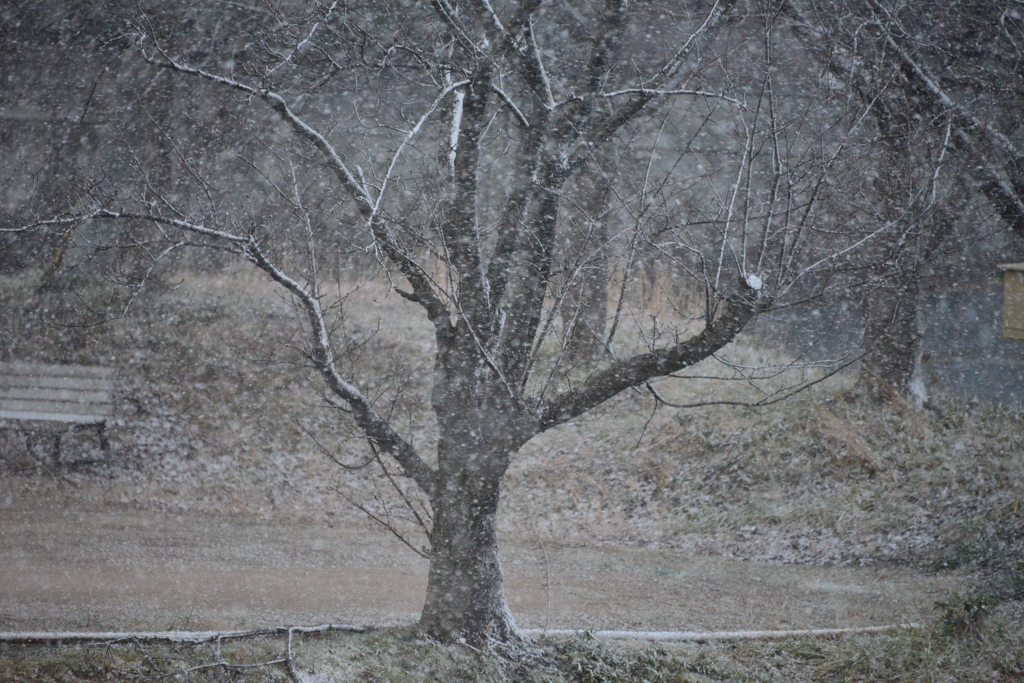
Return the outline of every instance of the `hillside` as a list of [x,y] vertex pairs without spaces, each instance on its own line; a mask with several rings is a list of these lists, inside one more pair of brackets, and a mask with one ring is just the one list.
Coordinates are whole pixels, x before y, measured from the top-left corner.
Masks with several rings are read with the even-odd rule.
[[[944,624],[974,624],[989,612],[1004,631],[989,647],[1012,672],[1015,660],[1004,652],[1021,638],[1019,558],[1024,555],[1024,425],[1020,408],[939,396],[928,410],[898,402],[881,404],[858,393],[850,376],[839,375],[785,401],[761,408],[711,406],[682,410],[659,407],[649,395],[625,394],[578,422],[536,438],[520,452],[506,481],[501,522],[503,535],[561,546],[644,547],[773,563],[861,567],[895,565],[974,576],[965,592],[946,599]],[[116,296],[116,290],[81,282],[62,288],[44,286],[39,275],[0,280],[0,325],[5,329],[0,360],[101,364],[118,368],[118,415],[111,430],[112,460],[100,464],[89,433],[66,441],[57,462],[43,443],[28,451],[23,432],[2,430],[0,496],[71,499],[78,505],[293,520],[328,526],[369,523],[345,497],[379,513],[398,504],[375,465],[347,472],[324,453],[350,465],[364,462],[369,451],[319,399],[317,381],[302,368],[301,342],[289,326],[293,310],[265,283],[241,273],[217,277],[192,275],[145,292],[122,318],[95,326],[88,305]],[[400,378],[411,391],[429,388],[430,336],[412,306],[376,282],[368,282],[342,303],[349,318],[350,361],[385,382]],[[924,645],[918,635],[824,646],[745,646],[715,665],[745,681],[762,657],[789,657],[796,669],[824,657],[830,667],[873,667]],[[669,401],[686,402],[713,397],[748,400],[759,391],[746,384],[704,378],[660,383],[657,391]],[[428,453],[434,430],[424,402],[409,401],[392,417]],[[728,351],[734,365],[784,365],[786,358],[764,340],[745,338]],[[784,374],[760,386],[769,391],[795,379]],[[696,367],[694,374],[709,378],[723,369]],[[615,657],[586,647],[586,658]],[[970,667],[987,665],[958,650]],[[398,636],[398,658],[412,656]],[[401,527],[416,544],[415,527]]]

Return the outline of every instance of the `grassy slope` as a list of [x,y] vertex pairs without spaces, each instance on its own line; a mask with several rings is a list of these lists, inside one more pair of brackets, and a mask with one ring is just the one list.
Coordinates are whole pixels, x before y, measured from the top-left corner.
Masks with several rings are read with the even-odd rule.
[[[863,563],[881,559],[911,559],[952,550],[958,539],[975,538],[993,524],[1021,527],[1020,499],[1024,488],[1024,424],[1016,410],[952,399],[938,400],[939,413],[898,404],[883,406],[833,386],[760,411],[713,407],[684,412],[660,411],[650,420],[640,440],[641,424],[650,417],[651,404],[625,397],[600,420],[544,436],[526,449],[513,469],[510,491],[528,496],[550,527],[556,525],[585,537],[681,545],[713,543],[723,552],[785,562]],[[955,565],[999,549],[959,546],[965,557],[934,558]]]
[[[920,562],[937,569],[963,566],[1000,579],[1016,573],[1024,537],[1024,428],[1020,410],[939,397],[935,411],[900,404],[880,405],[851,393],[848,381],[840,378],[786,403],[758,410],[712,407],[684,411],[654,410],[653,400],[636,394],[623,395],[585,420],[536,438],[519,456],[508,478],[502,524],[509,533],[533,533],[532,515],[542,535],[591,543],[652,543],[773,561],[815,563]],[[0,280],[0,358],[110,365],[120,368],[119,414],[112,435],[117,456],[114,467],[75,466],[93,447],[87,436],[65,450],[66,463],[48,462],[45,452],[28,453],[19,433],[2,431],[6,473],[1,486],[8,491],[76,487],[75,495],[101,502],[273,515],[296,515],[324,521],[361,519],[332,489],[336,485],[372,505],[372,468],[346,475],[318,451],[299,426],[315,429],[321,442],[342,459],[356,463],[366,452],[363,444],[340,429],[337,414],[317,407],[316,380],[301,369],[301,341],[293,336],[289,307],[261,281],[238,276],[224,279],[194,278],[181,286],[147,293],[128,318],[100,327],[52,327],[62,312],[113,292],[93,285],[45,290],[34,277]],[[429,335],[407,303],[371,286],[345,302],[351,317],[349,362],[377,376],[401,374],[417,389],[429,385]],[[825,646],[826,655],[799,656],[775,645],[741,645],[731,666],[757,668],[765,657],[830,680],[832,666],[848,672],[878,665],[899,672],[946,656],[974,667],[973,645],[930,632],[921,636],[841,641]],[[992,598],[997,592],[990,579],[951,607],[951,622],[976,624],[978,607],[1000,626],[984,638],[1010,638],[988,649],[995,653],[1020,638],[1019,602]],[[421,403],[412,403],[394,418],[429,448],[433,429]],[[707,395],[709,380],[659,384],[659,391],[674,401]],[[774,355],[749,339],[731,353],[746,364]],[[264,365],[242,357],[246,354],[283,361]],[[737,397],[749,389],[725,387]]]

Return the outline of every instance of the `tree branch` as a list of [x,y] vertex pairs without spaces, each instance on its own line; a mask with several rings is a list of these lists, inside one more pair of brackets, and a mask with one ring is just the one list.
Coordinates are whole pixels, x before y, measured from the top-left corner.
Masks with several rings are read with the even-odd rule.
[[440,334],[448,334],[451,329],[446,307],[433,288],[427,273],[392,240],[381,219],[378,209],[380,197],[375,201],[364,183],[352,174],[337,151],[326,138],[294,113],[282,96],[272,90],[250,86],[233,79],[208,72],[174,60],[154,41],[156,48],[165,62],[155,60],[143,51],[143,58],[151,64],[203,79],[266,100],[269,105],[300,137],[313,144],[344,187],[355,200],[374,239],[381,247],[388,259],[395,263],[413,287],[413,294],[405,297],[421,305]]
[[[1004,135],[979,119],[954,101],[942,88],[926,67],[903,49],[883,25],[887,44],[897,57],[902,73],[915,85],[931,115],[936,116],[948,115],[952,117],[954,143],[956,148],[966,153],[973,163],[970,173],[982,183],[981,191],[992,204],[1004,222],[1020,234],[1024,234],[1024,202],[1022,189],[1005,178],[999,171],[996,164],[981,150],[973,136],[977,135],[1003,150],[1016,164],[1024,160],[1014,144]],[[829,51],[821,31],[815,31],[800,7],[791,0],[784,0],[783,9],[793,23],[794,32],[808,50],[837,78],[849,84],[863,101],[871,99],[863,79],[857,77],[851,63],[837,64],[835,50]],[[871,2],[875,9],[885,10],[875,2]]]
[[676,345],[636,356],[613,363],[610,367],[587,380],[583,386],[564,392],[541,406],[536,429],[539,433],[570,420],[606,401],[624,390],[641,385],[654,378],[669,374],[695,364],[710,356],[735,339],[745,326],[766,304],[760,300],[759,291],[748,291],[742,296],[726,302],[720,316],[708,323],[702,332]]
[[684,62],[690,55],[700,39],[719,26],[734,7],[738,0],[716,0],[704,21],[679,49],[653,77],[641,83],[635,94],[621,107],[596,123],[588,139],[588,148],[573,155],[568,164],[569,168],[575,168],[584,161],[590,149],[604,143],[624,125],[635,117],[649,103],[678,72]]
[[341,377],[337,370],[328,328],[319,301],[268,259],[254,239],[250,239],[243,247],[246,257],[299,300],[306,313],[311,332],[312,350],[312,360],[325,383],[332,392],[351,406],[353,419],[369,439],[373,440],[381,450],[389,454],[399,463],[405,474],[414,480],[429,498],[433,501],[436,487],[435,473],[420,457],[412,446],[393,430],[387,420],[378,413],[372,404],[355,386]]
[[441,231],[451,258],[450,265],[459,278],[459,311],[465,315],[469,324],[476,329],[487,329],[484,318],[489,312],[489,290],[483,268],[477,214],[480,155],[480,144],[483,136],[491,87],[491,65],[487,62],[481,62],[469,83],[464,101],[455,157],[454,174],[455,196],[451,204],[449,216],[443,217]]
[[435,473],[420,457],[412,446],[398,435],[356,386],[344,380],[338,372],[328,327],[318,298],[284,272],[266,256],[253,235],[241,236],[181,220],[162,217],[157,215],[101,209],[88,215],[40,222],[41,225],[65,224],[95,218],[140,220],[177,227],[183,230],[226,241],[233,245],[237,253],[263,271],[295,297],[306,314],[312,347],[312,359],[317,370],[330,390],[351,406],[353,419],[366,435],[399,463],[406,475],[413,479],[429,498],[433,498],[435,487]]

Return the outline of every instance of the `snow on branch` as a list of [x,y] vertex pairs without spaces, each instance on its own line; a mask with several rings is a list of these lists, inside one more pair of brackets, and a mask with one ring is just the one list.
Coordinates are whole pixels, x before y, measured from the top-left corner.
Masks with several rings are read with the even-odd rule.
[[113,211],[106,209],[99,209],[89,213],[77,214],[39,221],[9,231],[22,232],[53,226],[72,226],[98,218],[140,220],[175,227],[190,232],[227,241],[232,243],[239,244],[246,242],[248,237],[234,234],[186,221],[154,215],[123,211]]
[[290,62],[296,53],[312,40],[316,32],[322,24],[328,21],[339,3],[339,0],[335,0],[324,14],[323,19],[315,22],[313,26],[305,38],[298,42],[292,50],[286,55],[281,60],[276,66],[266,72],[266,76],[270,76],[281,67]]
[[473,4],[477,6],[477,10],[486,18],[485,26],[492,40],[499,34],[503,33],[505,29],[495,11],[489,0],[474,0]]
[[281,95],[267,88],[259,88],[242,83],[234,79],[209,72],[175,60],[156,43],[156,47],[164,61],[157,60],[143,52],[143,57],[151,64],[201,78],[205,80],[267,100],[271,107],[303,137],[317,147],[339,179],[360,205],[360,210],[365,217],[371,213],[374,202],[367,189],[349,170],[334,147],[328,142],[324,136],[310,126],[293,112]]
[[[382,245],[388,258],[398,266],[413,286],[414,292],[406,298],[423,306],[432,322],[441,328],[445,328],[449,324],[446,308],[432,288],[429,277],[416,262],[391,241],[380,223],[378,210],[383,191],[383,186],[375,201],[365,183],[353,175],[336,149],[323,135],[295,114],[282,96],[273,90],[251,86],[234,79],[216,74],[179,62],[166,53],[160,45],[154,42],[163,62],[143,52],[143,58],[151,64],[203,79],[267,101],[270,107],[301,137],[314,145],[344,187],[357,202],[361,215],[367,219],[373,238]],[[437,107],[436,102],[407,136],[400,146],[389,167],[389,175],[403,149],[419,130],[424,120]],[[463,81],[448,88],[461,87]]]
[[491,84],[492,89],[502,101],[512,112],[523,128],[529,128],[530,124],[528,119],[503,90],[495,84]]
[[887,35],[887,43],[899,56],[901,60],[912,71],[931,94],[942,106],[954,114],[961,124],[971,132],[983,133],[989,138],[997,143],[1008,155],[1017,160],[1022,159],[1022,154],[1007,136],[987,123],[983,122],[955,102],[939,85],[926,66],[916,60],[901,46],[895,41],[891,35]]
[[418,133],[427,119],[436,109],[448,94],[461,87],[470,83],[470,80],[462,80],[450,84],[440,93],[402,140],[392,158],[379,189],[377,198],[373,203],[372,210],[367,219],[368,223],[372,223],[377,218],[387,186],[390,180],[393,170],[405,148]]
[[531,18],[527,26],[529,48],[528,52],[529,58],[529,62],[533,71],[532,77],[535,82],[536,87],[543,96],[544,106],[551,111],[556,107],[550,81],[543,64],[543,60],[536,38]]
[[377,412],[372,403],[355,385],[343,379],[337,369],[329,331],[319,299],[277,267],[264,253],[253,238],[244,245],[244,252],[246,257],[294,296],[302,305],[306,313],[314,345],[312,359],[318,371],[330,390],[351,406],[353,418],[365,435],[396,460],[402,468],[404,473],[415,481],[429,498],[433,499],[435,488],[435,476],[433,470],[422,460],[413,447],[394,431],[386,419]]

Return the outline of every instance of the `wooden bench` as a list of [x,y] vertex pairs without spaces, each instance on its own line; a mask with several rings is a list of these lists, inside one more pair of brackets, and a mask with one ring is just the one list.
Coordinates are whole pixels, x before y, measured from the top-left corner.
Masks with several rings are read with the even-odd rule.
[[[108,368],[70,365],[52,365],[18,362],[0,363],[0,421],[18,421],[65,424],[74,429],[97,428],[101,453],[105,458],[109,456],[109,446],[106,434],[106,423],[113,416],[114,402],[114,371]],[[57,430],[54,442],[54,459],[59,460],[61,431]]]

